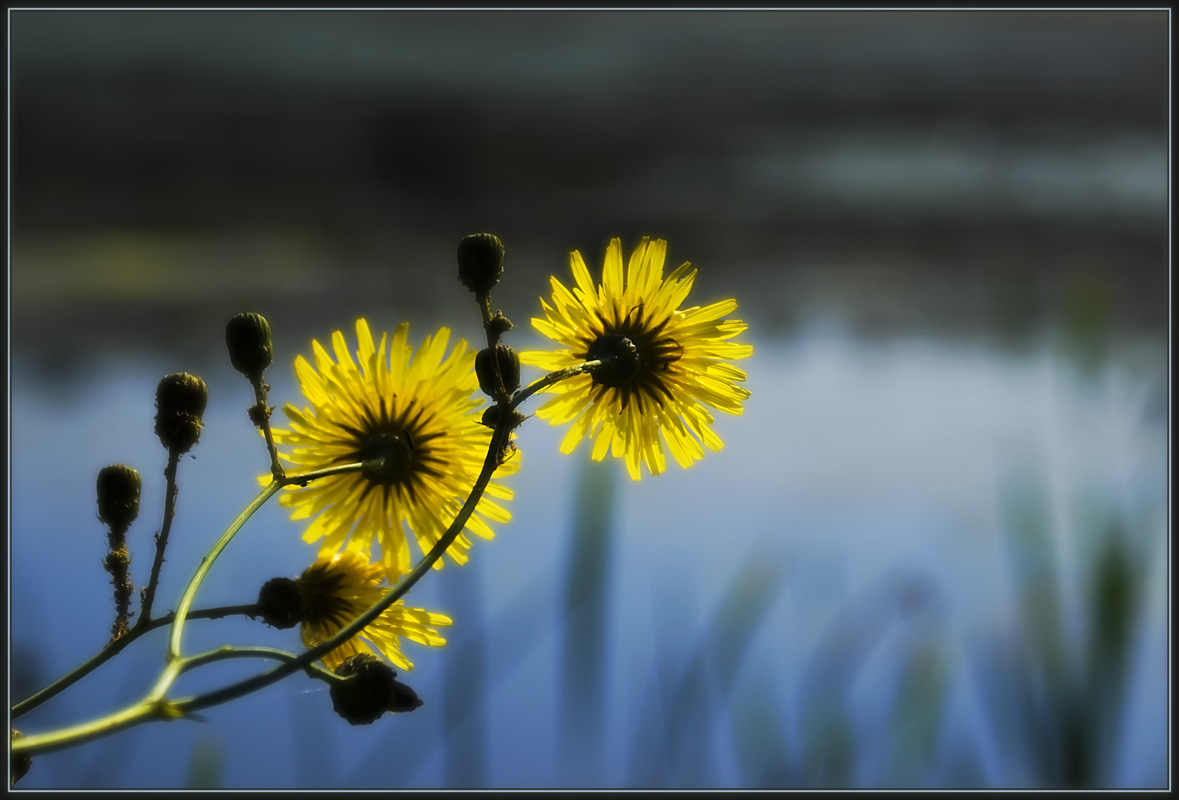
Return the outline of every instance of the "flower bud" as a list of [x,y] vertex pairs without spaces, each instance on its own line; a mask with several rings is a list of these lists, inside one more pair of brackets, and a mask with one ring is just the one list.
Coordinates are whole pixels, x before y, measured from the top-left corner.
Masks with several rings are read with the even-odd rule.
[[100,520],[115,529],[125,530],[138,515],[141,486],[141,480],[138,472],[133,468],[123,465],[110,465],[100,470],[96,482],[98,514]]
[[273,360],[273,350],[270,327],[267,321],[262,315],[255,313],[239,313],[228,321],[226,328],[226,342],[231,361],[235,369],[252,380],[260,380],[263,373]]
[[481,390],[490,397],[498,397],[499,381],[496,376],[496,365],[498,360],[499,373],[502,378],[504,391],[510,394],[520,386],[520,360],[515,350],[505,345],[497,345],[494,350],[486,347],[476,355],[475,367]]
[[372,653],[361,653],[348,658],[336,669],[336,673],[348,679],[331,684],[330,694],[335,712],[352,725],[370,724],[388,712],[405,712],[412,711],[421,706],[422,702],[411,688],[395,680],[395,671]]
[[498,283],[503,272],[504,247],[497,235],[486,233],[466,235],[460,242],[458,248],[459,280],[471,291],[477,294],[486,294]]
[[165,448],[182,453],[186,452],[197,443],[202,427],[201,418],[208,399],[207,387],[199,377],[186,373],[174,373],[164,377],[157,386],[156,399],[157,409],[155,431]]
[[[19,755],[10,751],[10,788],[28,772],[32,764],[32,758],[27,754],[23,754]],[[24,737],[23,733],[14,728],[11,728],[11,741],[13,742]]]
[[257,603],[260,615],[267,624],[275,628],[282,629],[293,627],[302,621],[302,593],[295,580],[280,577],[269,580],[261,589]]

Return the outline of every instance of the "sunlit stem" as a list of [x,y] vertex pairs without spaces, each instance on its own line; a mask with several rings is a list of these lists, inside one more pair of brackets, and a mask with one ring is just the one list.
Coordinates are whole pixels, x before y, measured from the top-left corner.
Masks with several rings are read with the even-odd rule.
[[33,734],[12,741],[11,750],[12,754],[46,752],[72,746],[116,732],[152,719],[175,719],[175,713],[168,713],[166,702],[153,703],[146,701],[142,701],[127,708],[97,720],[43,734]]
[[[210,663],[234,659],[253,658],[276,660],[289,663],[299,658],[296,654],[272,648],[253,647],[224,646],[214,650],[184,658],[181,672],[185,672]],[[319,679],[329,683],[344,680],[341,676],[316,664],[302,664],[302,668],[310,677]],[[187,700],[177,700],[172,704],[178,707],[184,704]]]
[[[134,641],[150,631],[170,624],[176,615],[172,612],[167,615],[153,619],[145,625],[131,629],[127,634],[110,643],[94,656],[84,663],[53,683],[31,696],[12,706],[10,718],[15,719],[32,710],[78,681],[116,655]],[[215,619],[237,614],[252,616],[258,613],[257,605],[244,605],[197,610],[189,613],[188,619]]]

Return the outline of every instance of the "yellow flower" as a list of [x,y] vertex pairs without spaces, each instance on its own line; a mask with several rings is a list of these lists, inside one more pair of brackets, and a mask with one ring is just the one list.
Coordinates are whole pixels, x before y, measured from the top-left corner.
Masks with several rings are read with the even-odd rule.
[[[381,598],[390,587],[381,585],[386,573],[380,563],[371,563],[359,552],[349,549],[334,555],[323,555],[295,581],[301,597],[301,635],[304,646],[310,650],[332,637]],[[429,646],[440,647],[446,643],[433,626],[450,626],[450,617],[415,608],[407,608],[398,600],[358,634],[322,657],[324,665],[333,671],[349,657],[366,652],[382,655],[402,670],[410,671],[414,667],[400,650],[400,637]]]
[[[299,472],[385,457],[387,466],[379,473],[351,472],[310,482],[306,487],[292,486],[280,496],[280,505],[293,509],[292,519],[314,518],[302,538],[311,543],[322,539],[321,555],[345,548],[378,550],[388,576],[393,579],[411,570],[407,528],[424,554],[438,541],[467,498],[483,466],[492,432],[480,423],[478,381],[473,369],[475,354],[461,338],[445,359],[449,330],[442,327],[436,336],[427,336],[415,357],[408,341],[408,324],[401,324],[391,338],[387,361],[385,334],[376,349],[365,319],[356,322],[359,366],[352,361],[342,332],[333,332],[332,341],[336,361],[313,339],[315,369],[300,355],[295,362],[296,374],[311,408],[283,407],[291,421],[290,430],[273,430],[275,442],[292,448],[279,454]],[[492,480],[464,529],[488,540],[495,535],[486,521],[509,522],[511,514],[487,496],[510,500],[512,490]],[[446,552],[457,563],[465,563],[471,541],[462,532]],[[500,466],[500,472],[511,473],[519,469],[518,457]]]
[[566,348],[554,352],[534,351],[519,354],[522,362],[553,371],[597,358],[612,358],[610,366],[554,384],[546,390],[557,395],[536,411],[553,425],[574,421],[561,445],[561,452],[570,453],[583,438],[595,439],[591,457],[599,461],[608,453],[625,460],[631,479],[641,480],[640,463],[656,476],[665,470],[666,461],[660,435],[676,461],[685,468],[704,456],[701,444],[717,451],[724,445],[710,427],[715,421],[707,406],[737,416],[750,392],[733,384],[746,379],[746,373],[726,362],[752,355],[752,346],[727,341],[747,329],[742,321],[721,319],[736,308],[735,299],[679,310],[691,288],[696,272],[687,262],[663,278],[666,242],[644,238],[630,257],[624,282],[620,239],[612,239],[606,252],[602,285],[596,288],[579,251],[572,251],[570,259],[575,285],[571,292],[554,277],[552,305],[541,301],[547,318],[531,320],[537,330]]

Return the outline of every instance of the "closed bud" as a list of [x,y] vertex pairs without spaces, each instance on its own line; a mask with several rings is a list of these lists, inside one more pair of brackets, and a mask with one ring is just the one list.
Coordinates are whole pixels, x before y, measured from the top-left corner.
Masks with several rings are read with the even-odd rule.
[[498,397],[499,380],[496,375],[496,367],[498,362],[499,375],[502,379],[504,389],[509,395],[520,386],[520,360],[515,350],[505,345],[498,345],[493,349],[485,348],[476,355],[476,372],[481,390],[493,398]]
[[138,515],[141,487],[141,480],[138,472],[133,468],[123,465],[111,465],[100,470],[96,482],[98,514],[100,520],[113,528],[125,530]]
[[157,386],[156,399],[157,409],[155,431],[165,448],[182,453],[186,452],[197,443],[202,427],[201,419],[208,399],[207,387],[199,377],[186,373],[174,373],[164,377]]
[[424,704],[411,688],[395,680],[395,671],[372,653],[361,653],[348,658],[336,669],[336,673],[348,679],[332,683],[330,690],[334,711],[352,725],[367,725],[377,720],[387,712],[406,712],[414,710]]
[[235,369],[252,380],[260,380],[263,373],[273,360],[273,350],[270,327],[267,321],[262,315],[255,313],[240,313],[230,319],[226,327],[226,342],[231,361]]
[[477,294],[486,294],[498,283],[503,272],[504,247],[497,235],[486,233],[466,235],[460,242],[458,248],[459,280],[471,291]]
[[302,621],[302,594],[296,581],[288,578],[274,578],[265,583],[261,589],[257,603],[260,615],[268,625],[280,629],[293,627]]

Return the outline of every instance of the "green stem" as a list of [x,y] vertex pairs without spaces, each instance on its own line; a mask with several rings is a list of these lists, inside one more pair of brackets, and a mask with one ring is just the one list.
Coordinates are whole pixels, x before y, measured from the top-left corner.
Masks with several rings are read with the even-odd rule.
[[[238,516],[202,560],[184,593],[175,612],[166,659],[170,662],[180,658],[180,648],[183,626],[197,590],[217,558],[249,518],[272,496],[280,489],[282,484],[276,480],[272,480]],[[152,696],[157,696],[157,692],[153,691]],[[163,696],[159,691],[158,696]]]
[[168,713],[166,702],[150,702],[145,700],[102,718],[74,726],[43,734],[27,735],[11,742],[11,754],[46,752],[61,749],[83,743],[124,729],[151,719],[172,719],[177,715]]
[[[299,657],[295,654],[273,648],[224,646],[214,650],[184,658],[181,672],[185,672],[207,664],[225,660],[244,658],[259,658],[291,662]],[[304,664],[303,669],[310,677],[319,679],[329,683],[344,680],[333,672],[315,664]],[[184,711],[196,709],[199,697],[174,701],[173,706]]]
[[[107,645],[94,656],[69,673],[33,695],[12,706],[10,719],[15,719],[32,710],[78,681],[120,652],[131,643],[148,632],[171,623],[174,617],[174,612],[152,620],[145,625],[131,629],[128,633]],[[188,619],[216,619],[231,615],[239,614],[253,616],[257,613],[257,605],[244,605],[197,610],[189,613]]]

